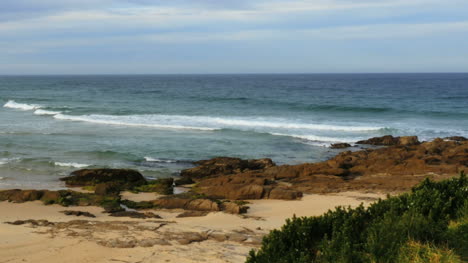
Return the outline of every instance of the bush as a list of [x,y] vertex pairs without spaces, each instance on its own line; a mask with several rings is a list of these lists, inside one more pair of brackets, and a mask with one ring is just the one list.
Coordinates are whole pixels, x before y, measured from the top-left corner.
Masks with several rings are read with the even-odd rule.
[[360,206],[354,209],[339,207],[319,217],[305,217],[288,219],[283,227],[279,230],[273,230],[264,238],[261,249],[256,252],[251,250],[247,263],[299,262],[412,262],[403,260],[413,256],[412,251],[403,249],[410,244],[424,244],[417,247],[425,255],[442,255],[447,259],[457,258],[453,251],[464,258],[467,250],[467,240],[468,226],[467,222],[468,194],[468,181],[465,174],[461,173],[460,177],[440,182],[426,180],[412,189],[410,193],[378,201],[367,208]]

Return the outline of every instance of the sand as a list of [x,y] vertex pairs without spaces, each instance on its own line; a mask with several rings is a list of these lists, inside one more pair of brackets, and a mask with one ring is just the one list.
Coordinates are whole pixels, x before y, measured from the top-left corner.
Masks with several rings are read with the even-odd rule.
[[[66,208],[56,205],[44,206],[39,201],[19,204],[0,202],[0,263],[17,262],[143,262],[244,262],[249,251],[259,247],[262,236],[266,234],[272,229],[281,227],[286,219],[294,216],[312,216],[319,215],[339,205],[355,207],[362,203],[366,205],[384,195],[366,193],[348,192],[331,195],[305,195],[300,201],[260,200],[252,200],[247,215],[235,215],[217,212],[201,217],[176,218],[183,211],[149,210],[159,215],[163,219],[138,219],[115,217],[102,213],[102,209],[98,207],[72,207]],[[51,226],[35,226],[31,224],[17,225],[5,224],[8,222],[28,219],[42,219],[56,223]],[[67,216],[59,212],[64,210],[87,211],[97,216],[95,218]],[[142,201],[155,198],[154,194],[137,195],[124,193],[125,198]],[[223,240],[227,237],[228,241]]]

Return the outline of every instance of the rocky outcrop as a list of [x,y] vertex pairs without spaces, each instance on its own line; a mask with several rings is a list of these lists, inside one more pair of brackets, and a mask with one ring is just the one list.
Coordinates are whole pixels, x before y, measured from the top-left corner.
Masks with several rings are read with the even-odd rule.
[[193,163],[199,166],[181,171],[180,176],[190,178],[196,180],[202,178],[213,176],[225,175],[241,173],[243,172],[257,170],[262,170],[269,167],[275,166],[271,159],[244,160],[237,158],[223,157],[219,157],[208,160],[204,160]]
[[380,146],[396,146],[394,145],[406,146],[417,145],[421,143],[418,140],[417,136],[410,136],[394,137],[390,135],[388,135],[381,137],[377,137],[371,138],[367,140],[362,140],[355,143],[360,144],[375,145]]
[[415,136],[401,137],[384,136],[379,138],[371,139],[365,143],[380,144],[395,144],[391,146],[374,149],[366,149],[359,151],[348,151],[342,152],[328,161],[295,165],[270,166],[259,170],[250,170],[233,174],[219,174],[197,179],[198,183],[194,191],[213,198],[237,200],[254,199],[283,199],[292,200],[300,198],[303,192],[310,193],[318,193],[348,191],[382,191],[387,192],[404,191],[409,189],[427,177],[437,180],[456,175],[462,170],[468,170],[468,141],[441,139],[420,143]]
[[75,187],[78,186],[94,186],[98,184],[111,182],[120,186],[121,189],[130,189],[134,187],[143,185],[147,183],[146,179],[141,175],[138,171],[129,169],[83,169],[72,172],[70,176],[62,178],[60,179],[65,182],[67,186]]

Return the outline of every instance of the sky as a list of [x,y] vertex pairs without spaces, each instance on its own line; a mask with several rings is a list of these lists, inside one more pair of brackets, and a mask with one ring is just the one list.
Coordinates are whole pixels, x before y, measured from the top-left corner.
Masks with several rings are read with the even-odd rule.
[[26,0],[0,0],[0,74],[162,74],[185,73],[193,74],[214,73],[345,73],[400,72],[468,72],[468,0],[462,0],[228,0]]

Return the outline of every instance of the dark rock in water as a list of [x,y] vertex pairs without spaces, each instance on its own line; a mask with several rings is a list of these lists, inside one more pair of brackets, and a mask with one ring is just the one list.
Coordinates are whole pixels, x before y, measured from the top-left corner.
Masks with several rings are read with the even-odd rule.
[[340,149],[352,147],[350,144],[346,143],[334,143],[336,144],[331,144],[330,148],[335,149]]
[[176,186],[185,185],[187,185],[195,183],[190,177],[183,177],[179,179],[176,179],[174,182]]
[[206,211],[186,211],[182,213],[178,215],[177,214],[177,218],[190,217],[200,217],[205,216],[210,212]]
[[362,140],[357,142],[357,144],[366,144],[370,145],[387,146],[396,146],[394,145],[406,146],[417,145],[421,143],[418,140],[417,136],[410,136],[394,137],[390,135],[385,135],[387,136],[377,137],[371,138],[367,140]]
[[64,210],[66,211],[62,211],[60,212],[66,215],[75,216],[81,216],[95,218],[96,216],[88,212],[80,211]]
[[134,187],[143,185],[147,183],[146,179],[141,175],[138,171],[129,169],[81,169],[71,173],[71,176],[59,179],[65,182],[67,186],[94,186],[101,183],[112,182],[119,184],[122,190],[126,189],[130,189]]
[[204,160],[195,162],[198,166],[193,168],[187,169],[182,171],[180,175],[183,177],[188,177],[194,179],[202,178],[211,176],[226,175],[232,174],[239,173],[251,170],[261,170],[270,167],[275,166],[271,159],[245,160],[238,158],[223,157],[219,157],[208,160]]
[[151,212],[147,212],[143,213],[134,211],[121,211],[117,212],[114,212],[110,214],[110,216],[117,217],[126,217],[143,219],[150,218],[155,218],[160,219],[162,218],[158,215]]
[[446,137],[443,139],[449,140],[462,142],[463,141],[468,141],[468,139],[462,136],[452,136],[450,137]]

